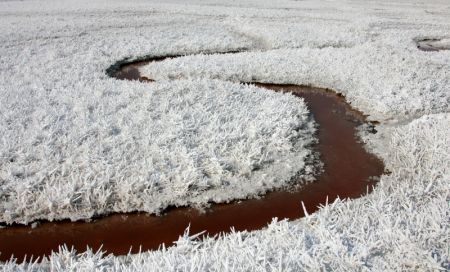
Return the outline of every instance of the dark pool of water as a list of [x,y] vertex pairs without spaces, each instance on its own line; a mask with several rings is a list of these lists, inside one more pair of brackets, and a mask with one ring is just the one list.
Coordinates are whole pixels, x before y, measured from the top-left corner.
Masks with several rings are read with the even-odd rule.
[[[100,247],[109,253],[124,254],[131,252],[142,250],[157,249],[163,242],[167,247],[182,234],[189,224],[191,233],[205,232],[211,235],[230,231],[231,226],[236,230],[252,230],[261,229],[269,223],[273,217],[295,219],[305,216],[300,204],[303,200],[308,214],[316,211],[319,205],[331,202],[337,198],[356,198],[371,191],[377,180],[369,177],[381,176],[384,168],[383,163],[376,157],[365,150],[355,135],[357,127],[367,121],[360,112],[354,110],[345,102],[344,98],[331,91],[312,87],[255,83],[257,86],[273,90],[290,92],[304,98],[312,114],[319,126],[317,134],[319,142],[314,148],[320,153],[320,158],[324,165],[324,171],[318,176],[316,181],[298,189],[270,192],[258,199],[252,199],[226,204],[214,204],[203,213],[193,208],[170,208],[161,216],[155,216],[144,213],[115,214],[94,220],[88,223],[63,221],[57,222],[43,222],[37,227],[16,225],[0,229],[0,261],[6,261],[13,255],[21,261],[24,257],[49,255],[52,250],[57,250],[58,245],[65,244],[83,252],[88,246],[96,250]],[[142,78],[137,68],[151,61],[163,60],[159,58],[130,64],[121,63],[110,69],[109,74],[119,79],[136,80],[151,82],[149,78]]]

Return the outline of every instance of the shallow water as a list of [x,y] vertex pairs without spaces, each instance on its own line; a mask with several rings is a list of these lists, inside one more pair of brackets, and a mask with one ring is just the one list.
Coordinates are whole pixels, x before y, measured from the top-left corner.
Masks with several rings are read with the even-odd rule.
[[[270,192],[258,199],[238,201],[228,204],[214,204],[203,213],[193,208],[168,208],[163,216],[155,216],[143,213],[114,214],[97,219],[92,222],[44,222],[35,227],[15,225],[0,230],[0,261],[6,261],[13,255],[21,261],[24,257],[48,255],[62,243],[83,252],[87,246],[97,250],[102,244],[102,250],[118,255],[127,253],[142,250],[156,249],[163,243],[168,246],[181,235],[190,223],[191,235],[205,230],[210,235],[230,231],[231,226],[236,230],[255,230],[266,226],[273,217],[295,219],[305,216],[300,202],[303,201],[308,213],[316,211],[318,206],[332,201],[337,198],[356,198],[370,191],[377,181],[369,177],[380,176],[383,172],[384,166],[380,160],[365,150],[355,135],[357,127],[367,121],[363,115],[349,106],[342,97],[329,90],[302,86],[254,83],[258,86],[276,91],[287,91],[304,98],[314,118],[319,125],[317,135],[319,142],[314,148],[320,153],[320,158],[324,165],[324,171],[318,176],[317,180],[298,189]],[[137,68],[151,61],[159,61],[165,58],[156,59],[119,65],[109,70],[109,74],[119,79],[138,80],[151,83],[151,79],[141,77]]]

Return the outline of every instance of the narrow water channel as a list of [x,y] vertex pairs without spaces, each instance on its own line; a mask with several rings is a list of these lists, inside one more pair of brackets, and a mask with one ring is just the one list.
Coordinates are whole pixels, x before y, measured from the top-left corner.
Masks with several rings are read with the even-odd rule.
[[[0,229],[0,261],[6,261],[13,255],[21,261],[24,257],[48,255],[62,244],[73,247],[78,251],[84,251],[88,246],[96,250],[101,246],[103,251],[119,255],[134,251],[156,249],[163,243],[169,247],[184,231],[189,224],[192,234],[204,231],[210,235],[229,231],[232,227],[236,230],[252,230],[261,229],[269,223],[273,217],[295,219],[304,216],[301,202],[303,201],[309,214],[316,211],[319,205],[331,202],[338,197],[343,198],[356,198],[370,191],[377,181],[369,177],[379,176],[383,173],[384,165],[378,158],[366,151],[355,135],[357,127],[366,122],[365,117],[346,103],[344,98],[328,90],[303,86],[254,83],[258,86],[276,91],[291,92],[300,97],[304,98],[311,113],[319,126],[317,134],[319,142],[315,147],[320,154],[320,158],[324,165],[324,170],[313,183],[308,184],[299,189],[271,192],[258,199],[243,200],[227,204],[214,204],[203,213],[193,208],[170,208],[161,216],[155,216],[144,213],[115,214],[96,219],[89,223],[64,221],[56,222],[42,222],[35,229],[29,226],[15,225]],[[108,71],[110,75],[118,79],[143,81],[143,84],[152,84],[151,80],[140,76],[138,67],[152,61],[162,61],[164,57],[132,63],[123,63]]]

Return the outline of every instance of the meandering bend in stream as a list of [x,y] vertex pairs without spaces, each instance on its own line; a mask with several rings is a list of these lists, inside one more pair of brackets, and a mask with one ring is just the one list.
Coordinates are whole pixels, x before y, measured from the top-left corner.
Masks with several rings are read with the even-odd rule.
[[[255,230],[265,227],[275,216],[279,219],[295,219],[305,216],[300,202],[303,202],[309,214],[316,211],[320,205],[333,201],[337,198],[356,198],[371,191],[376,182],[375,178],[383,173],[384,165],[378,158],[366,151],[356,136],[356,128],[367,121],[362,113],[352,109],[343,97],[329,90],[304,86],[254,83],[256,86],[276,91],[291,92],[299,97],[303,97],[318,126],[317,136],[320,142],[314,147],[320,154],[320,158],[324,165],[324,171],[316,177],[316,181],[305,185],[298,189],[269,192],[260,198],[233,202],[228,204],[214,204],[203,213],[192,207],[168,208],[162,216],[155,216],[144,213],[115,214],[96,219],[91,222],[71,222],[67,220],[56,222],[42,222],[35,229],[29,226],[15,225],[0,229],[0,261],[9,260],[12,255],[20,261],[26,256],[41,257],[57,250],[59,245],[66,244],[69,248],[73,247],[78,251],[83,251],[90,247],[96,250],[102,246],[103,251],[119,255],[142,250],[157,249],[163,243],[168,247],[181,235],[189,224],[192,235],[204,231],[210,235],[231,231],[232,226],[235,230]],[[141,77],[138,67],[154,61],[163,61],[166,57],[159,57],[129,63],[125,61],[119,62],[106,71],[109,75],[120,80],[138,80],[146,84],[153,84],[151,79]]]

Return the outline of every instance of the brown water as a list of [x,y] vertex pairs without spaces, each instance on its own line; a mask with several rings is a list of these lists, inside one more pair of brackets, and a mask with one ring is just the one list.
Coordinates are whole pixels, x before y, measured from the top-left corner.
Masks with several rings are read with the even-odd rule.
[[[337,198],[356,198],[368,192],[375,184],[375,180],[368,177],[382,175],[384,167],[381,161],[364,149],[355,136],[356,127],[365,122],[364,116],[359,112],[352,109],[345,101],[343,97],[324,89],[290,85],[262,84],[256,82],[257,86],[279,91],[288,91],[304,98],[319,127],[317,135],[319,142],[315,147],[320,154],[321,160],[324,164],[324,172],[318,176],[316,181],[301,188],[288,191],[277,191],[268,193],[259,199],[253,199],[227,204],[213,204],[204,214],[193,208],[169,208],[163,216],[155,216],[143,213],[116,214],[97,219],[90,223],[62,221],[62,222],[43,222],[36,228],[17,225],[0,230],[0,260],[5,261],[13,255],[21,261],[25,257],[47,255],[62,243],[83,252],[87,246],[96,249],[103,245],[102,249],[113,254],[125,254],[129,252],[138,252],[141,246],[142,250],[156,249],[163,243],[168,246],[181,235],[189,224],[192,234],[204,231],[211,235],[223,232],[229,232],[232,226],[237,230],[255,230],[266,226],[273,217],[295,219],[304,216],[301,204],[302,200],[309,214],[316,211],[321,204],[325,204],[327,197],[330,203]],[[110,71],[116,78],[151,82],[150,79],[140,77],[138,67],[147,63],[147,61],[118,66],[116,71]]]

